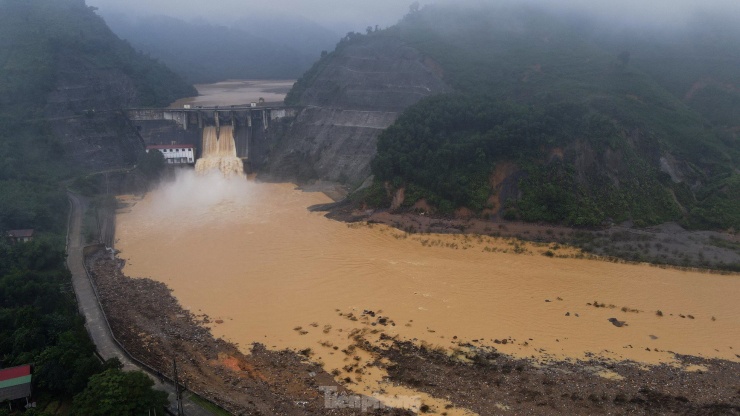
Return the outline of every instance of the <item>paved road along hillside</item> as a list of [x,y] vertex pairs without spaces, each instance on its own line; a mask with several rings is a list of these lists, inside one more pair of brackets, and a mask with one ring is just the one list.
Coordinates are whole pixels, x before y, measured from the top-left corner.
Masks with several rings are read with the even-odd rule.
[[[144,369],[139,367],[121,348],[113,338],[84,266],[83,244],[81,232],[82,219],[87,208],[87,203],[83,197],[70,192],[68,196],[71,206],[68,232],[67,261],[68,268],[72,274],[73,285],[78,301],[80,311],[86,321],[86,327],[100,355],[105,359],[117,357],[123,365],[124,370],[129,371],[139,370],[149,375],[155,383],[155,388],[167,392],[170,399],[170,409],[176,415],[175,391],[174,386],[168,383],[162,383],[155,377]],[[197,405],[186,397],[182,399],[185,416],[210,416],[214,414]]]

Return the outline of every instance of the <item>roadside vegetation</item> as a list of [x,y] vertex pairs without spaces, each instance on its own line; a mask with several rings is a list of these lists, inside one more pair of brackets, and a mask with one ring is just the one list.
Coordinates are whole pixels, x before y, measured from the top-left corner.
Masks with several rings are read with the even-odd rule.
[[[105,371],[120,371],[120,363],[116,360],[104,362],[99,358],[84,326],[84,319],[79,315],[69,272],[65,266],[64,243],[58,237],[48,236],[28,243],[9,246],[4,241],[0,243],[0,367],[4,368],[33,363],[35,396],[40,406],[37,415],[58,414],[55,410],[45,413],[43,409],[58,407],[60,402],[68,402],[87,388],[89,378]],[[111,394],[116,394],[123,400],[138,400],[138,393],[118,388],[113,380],[103,387]],[[84,411],[76,414],[102,414]]]

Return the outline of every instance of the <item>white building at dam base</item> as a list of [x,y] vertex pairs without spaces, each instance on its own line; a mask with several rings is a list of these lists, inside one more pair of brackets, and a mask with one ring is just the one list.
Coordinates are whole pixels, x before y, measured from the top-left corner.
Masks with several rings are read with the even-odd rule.
[[170,145],[151,145],[146,147],[147,152],[154,150],[160,151],[163,155],[167,164],[195,164],[195,149],[193,145],[185,144],[172,144]]

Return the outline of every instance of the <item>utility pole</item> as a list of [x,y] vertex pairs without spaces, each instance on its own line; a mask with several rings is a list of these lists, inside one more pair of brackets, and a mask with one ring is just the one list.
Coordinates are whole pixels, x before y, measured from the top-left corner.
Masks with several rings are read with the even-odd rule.
[[99,210],[97,206],[95,208],[95,216],[97,227],[97,239],[99,244],[103,242],[103,237],[101,223],[100,219]]
[[182,404],[182,400],[178,377],[176,361],[173,357],[174,378],[175,388],[177,407],[177,416],[184,416],[184,410]]

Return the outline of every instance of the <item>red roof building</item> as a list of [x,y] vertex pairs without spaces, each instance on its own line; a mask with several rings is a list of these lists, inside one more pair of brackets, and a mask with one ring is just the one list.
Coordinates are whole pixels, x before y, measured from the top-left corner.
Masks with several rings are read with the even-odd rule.
[[8,400],[15,400],[25,398],[29,398],[31,395],[31,386],[32,378],[30,365],[25,365],[8,369],[0,370],[0,402]]

